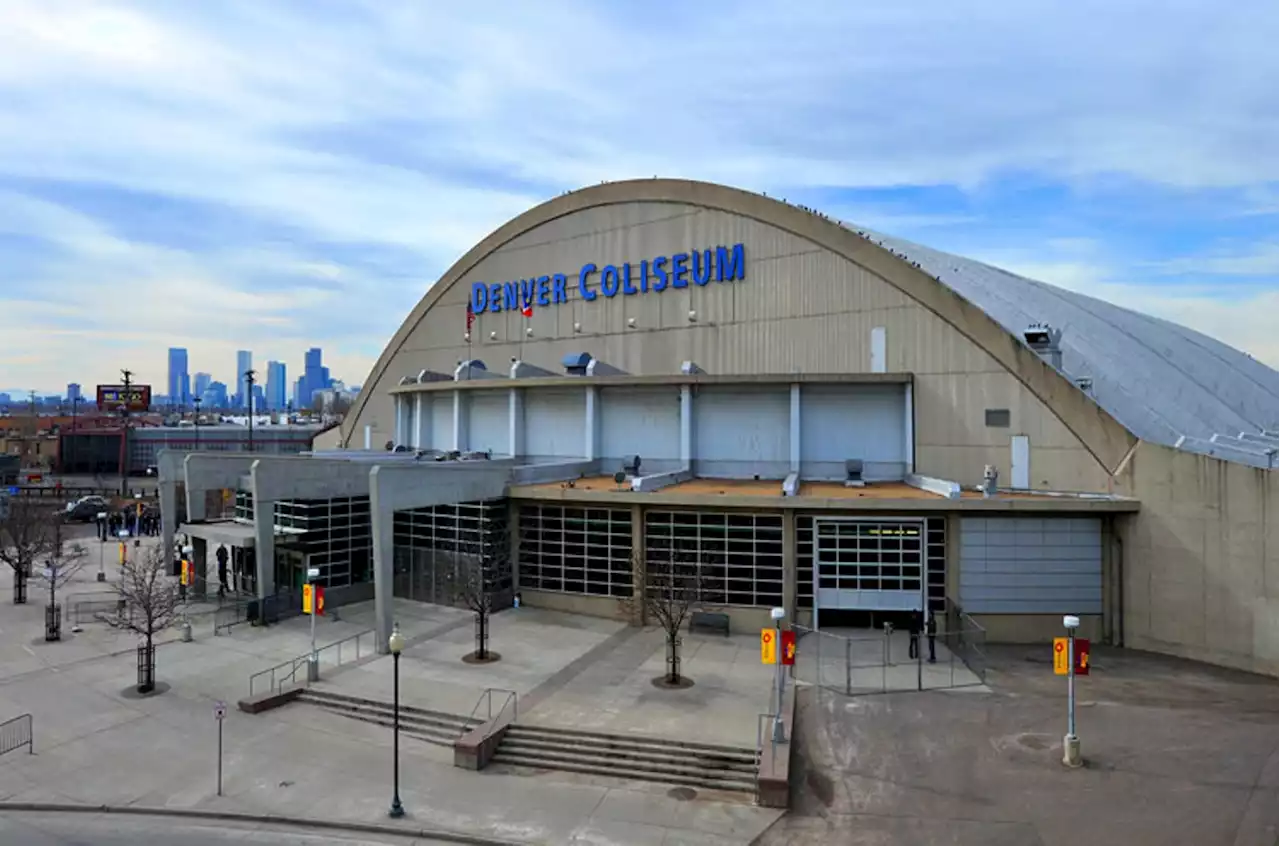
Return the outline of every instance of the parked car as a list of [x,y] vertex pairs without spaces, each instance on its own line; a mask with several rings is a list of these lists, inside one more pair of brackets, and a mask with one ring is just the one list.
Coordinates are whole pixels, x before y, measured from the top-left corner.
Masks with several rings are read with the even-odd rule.
[[110,504],[106,497],[95,495],[89,495],[67,503],[65,508],[64,519],[68,521],[83,522],[89,522],[95,519],[98,513],[110,510]]

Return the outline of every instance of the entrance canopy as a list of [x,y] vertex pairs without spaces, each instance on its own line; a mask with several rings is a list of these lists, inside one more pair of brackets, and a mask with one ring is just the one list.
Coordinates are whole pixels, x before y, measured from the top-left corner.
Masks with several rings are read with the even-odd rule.
[[255,531],[253,525],[231,521],[220,521],[208,523],[190,523],[181,525],[180,530],[195,538],[201,538],[212,544],[226,544],[234,547],[252,549],[255,545]]

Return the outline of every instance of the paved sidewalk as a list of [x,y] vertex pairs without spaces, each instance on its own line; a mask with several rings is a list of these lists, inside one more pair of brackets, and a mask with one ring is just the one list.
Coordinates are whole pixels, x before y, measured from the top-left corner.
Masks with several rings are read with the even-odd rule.
[[[16,751],[0,758],[0,799],[161,806],[283,814],[329,820],[383,822],[391,796],[391,738],[389,730],[303,706],[290,706],[255,717],[231,710],[224,725],[224,796],[216,792],[216,724],[211,710],[216,699],[232,702],[246,694],[249,673],[307,652],[307,619],[294,619],[265,630],[242,626],[223,638],[198,629],[195,643],[167,642],[157,653],[157,678],[171,688],[159,695],[139,700],[130,691],[136,676],[133,637],[94,629],[63,643],[32,648],[39,660],[0,665],[0,720],[25,712],[35,715],[35,756]],[[706,793],[686,802],[663,786],[553,773],[523,774],[476,773],[454,768],[448,750],[401,738],[401,794],[412,826],[460,830],[531,843],[704,844],[724,846],[749,842],[779,816],[776,811],[756,808],[739,795]],[[397,615],[412,645],[406,654],[457,649],[470,635],[468,617],[453,609],[397,602]],[[0,656],[26,655],[29,608],[0,605],[0,630],[23,632],[0,640]],[[320,621],[322,644],[367,627],[360,608],[352,608],[338,622]],[[568,661],[610,635],[588,620],[564,655]],[[382,679],[369,671],[389,663],[382,658],[367,666],[337,671],[331,679]],[[109,656],[111,645],[127,651]]]

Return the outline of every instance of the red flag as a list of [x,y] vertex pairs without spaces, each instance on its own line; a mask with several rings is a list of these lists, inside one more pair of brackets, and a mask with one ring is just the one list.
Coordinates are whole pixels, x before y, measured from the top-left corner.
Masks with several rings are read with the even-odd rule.
[[468,300],[466,307],[466,331],[470,334],[475,318],[475,314],[471,304]]

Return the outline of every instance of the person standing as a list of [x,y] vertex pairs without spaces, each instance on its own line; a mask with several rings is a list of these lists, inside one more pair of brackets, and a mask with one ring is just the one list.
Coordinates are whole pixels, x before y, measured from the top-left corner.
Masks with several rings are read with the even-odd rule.
[[909,631],[909,659],[914,660],[918,659],[919,655],[919,640],[921,629],[921,613],[917,610],[913,610],[910,615],[908,631]]
[[215,555],[217,563],[217,568],[219,583],[219,590],[218,594],[219,598],[224,597],[228,590],[228,553],[225,544],[221,544],[218,548]]
[[936,645],[937,623],[933,610],[929,608],[925,625],[928,642],[929,656],[928,660],[930,664],[936,662]]

